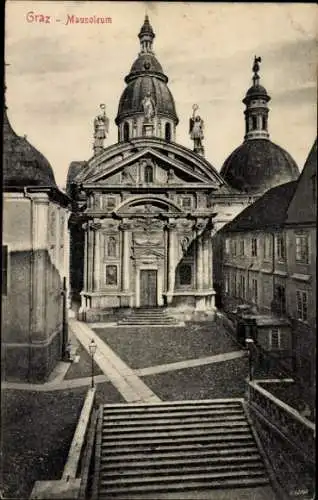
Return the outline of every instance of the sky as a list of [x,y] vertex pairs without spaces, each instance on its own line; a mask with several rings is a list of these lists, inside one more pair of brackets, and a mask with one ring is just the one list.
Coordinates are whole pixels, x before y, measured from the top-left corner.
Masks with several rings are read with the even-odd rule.
[[[192,149],[192,143],[188,134],[189,120],[194,102],[199,105],[199,112],[205,123],[205,157],[219,171],[228,155],[244,141],[244,106],[241,101],[252,82],[252,67],[254,55],[261,56],[260,83],[265,86],[270,96],[269,132],[271,140],[286,149],[293,157],[301,170],[316,136],[316,112],[317,4],[279,3],[139,2],[46,1],[7,0],[5,28],[6,98],[9,119],[16,133],[27,136],[28,140],[45,155],[52,166],[57,184],[64,188],[70,161],[87,160],[92,156],[93,120],[98,113],[100,103],[105,103],[111,126],[105,146],[118,142],[115,121],[120,96],[125,87],[124,79],[140,50],[138,34],[146,12],[156,34],[154,52],[169,79],[169,87],[174,97],[180,122],[177,128],[176,142]],[[98,24],[66,24],[67,15],[96,16],[111,18],[112,23]],[[48,23],[30,22],[36,15],[51,16]]]

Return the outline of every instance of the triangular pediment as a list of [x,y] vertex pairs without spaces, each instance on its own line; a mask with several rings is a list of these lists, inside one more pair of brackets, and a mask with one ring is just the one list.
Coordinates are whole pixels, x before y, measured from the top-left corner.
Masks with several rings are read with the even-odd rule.
[[99,162],[94,161],[91,166],[86,171],[85,178],[80,180],[85,183],[108,184],[122,184],[121,175],[123,171],[128,184],[137,184],[142,181],[137,174],[138,165],[147,164],[154,165],[157,170],[157,177],[152,184],[181,184],[194,183],[207,184],[208,187],[215,188],[219,187],[221,183],[218,174],[212,170],[203,167],[191,158],[185,158],[183,162],[179,154],[177,159],[173,154],[166,154],[164,150],[160,150],[150,147],[146,147],[136,152],[130,152],[124,157],[118,154]]

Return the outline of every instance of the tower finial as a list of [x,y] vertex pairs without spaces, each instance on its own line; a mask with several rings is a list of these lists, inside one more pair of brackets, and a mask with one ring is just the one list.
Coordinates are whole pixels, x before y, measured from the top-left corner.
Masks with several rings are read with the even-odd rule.
[[144,53],[148,52],[152,52],[152,47],[153,39],[155,38],[155,34],[150,24],[148,14],[145,14],[145,19],[138,36],[140,40],[141,48],[141,52]]
[[261,57],[254,56],[254,62],[253,67],[252,69],[254,73],[253,78],[253,82],[254,86],[258,86],[260,78],[258,72],[259,74],[260,68],[259,63],[261,63]]

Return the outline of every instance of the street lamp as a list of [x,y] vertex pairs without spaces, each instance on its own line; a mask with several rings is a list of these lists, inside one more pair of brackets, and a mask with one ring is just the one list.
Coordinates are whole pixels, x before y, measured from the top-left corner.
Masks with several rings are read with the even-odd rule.
[[245,341],[246,344],[248,349],[249,368],[249,380],[252,381],[253,374],[252,371],[252,347],[254,344],[254,340],[251,338],[246,338]]
[[96,352],[97,348],[97,346],[93,338],[88,346],[91,357],[91,388],[94,388],[94,356]]

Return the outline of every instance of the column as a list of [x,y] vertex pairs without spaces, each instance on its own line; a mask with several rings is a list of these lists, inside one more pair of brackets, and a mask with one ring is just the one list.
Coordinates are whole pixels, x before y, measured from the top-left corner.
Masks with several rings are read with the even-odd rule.
[[100,258],[100,230],[99,225],[95,225],[92,227],[94,236],[93,240],[94,240],[93,247],[94,251],[93,267],[93,290],[96,291],[100,289],[100,263],[101,265]]
[[87,237],[88,237],[87,248],[87,290],[85,291],[91,292],[93,289],[93,280],[94,258],[94,233],[92,229],[92,224],[90,221],[88,224]]
[[46,299],[47,293],[46,288],[47,284],[46,280],[48,256],[48,215],[49,201],[47,195],[39,194],[33,194],[31,199],[32,209],[32,224],[33,228],[32,249],[32,284],[29,285],[32,287],[31,319],[31,330],[32,342],[43,341],[46,337]]
[[89,224],[87,223],[83,223],[82,227],[84,231],[84,260],[83,281],[83,289],[81,293],[81,306],[79,312],[82,312],[86,310],[86,295],[85,295],[88,289],[88,251],[89,247],[88,244]]
[[168,233],[168,295],[167,300],[168,298],[168,303],[171,303],[173,296],[174,288],[175,284],[176,260],[177,245],[176,236],[176,226],[175,222],[170,221],[167,225]]
[[202,236],[203,242],[203,288],[208,290],[210,287],[211,280],[210,275],[211,268],[209,258],[209,234],[205,232]]
[[122,291],[130,291],[130,260],[129,237],[129,230],[130,228],[128,224],[123,224],[119,227],[122,231]]
[[196,244],[197,250],[196,255],[196,259],[197,281],[196,279],[197,286],[197,290],[202,290],[203,288],[203,276],[204,272],[203,257],[203,237],[198,230],[197,235]]
[[67,297],[67,306],[69,310],[72,306],[71,298],[71,294],[70,271],[70,237],[69,220],[71,216],[71,212],[65,209],[65,216],[64,239],[64,276],[66,277]]

